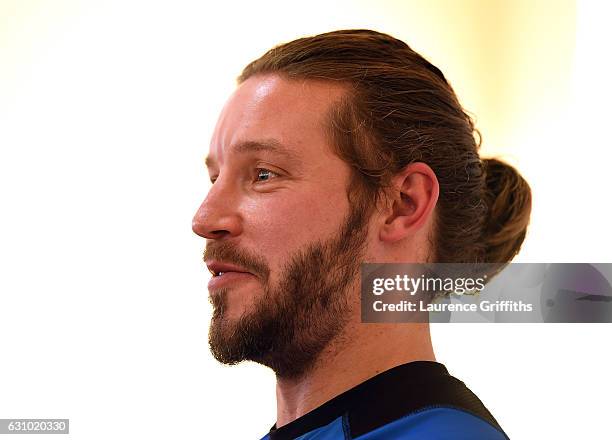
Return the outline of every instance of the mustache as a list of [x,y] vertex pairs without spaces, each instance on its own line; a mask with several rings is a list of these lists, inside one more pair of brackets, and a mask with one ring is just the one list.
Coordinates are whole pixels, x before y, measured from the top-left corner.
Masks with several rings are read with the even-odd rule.
[[203,253],[203,260],[214,260],[237,265],[258,276],[267,281],[269,277],[270,270],[266,262],[263,258],[248,251],[236,248],[235,246],[228,243],[209,243],[206,247]]

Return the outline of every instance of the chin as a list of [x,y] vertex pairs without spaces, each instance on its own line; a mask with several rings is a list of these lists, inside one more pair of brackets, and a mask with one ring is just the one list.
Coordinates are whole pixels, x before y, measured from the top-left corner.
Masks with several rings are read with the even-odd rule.
[[236,289],[236,291],[231,290],[227,292],[226,301],[226,306],[224,316],[226,320],[233,322],[237,321],[240,317],[253,311],[255,299],[260,296],[261,293],[252,291],[248,292],[240,291],[242,289]]

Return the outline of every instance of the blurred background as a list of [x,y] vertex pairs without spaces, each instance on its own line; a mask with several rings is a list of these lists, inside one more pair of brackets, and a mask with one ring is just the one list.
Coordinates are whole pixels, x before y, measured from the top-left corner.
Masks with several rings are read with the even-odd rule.
[[[204,241],[191,233],[191,219],[209,186],[203,162],[216,117],[243,66],[274,45],[302,36],[343,28],[372,28],[401,38],[444,72],[483,135],[482,156],[499,156],[515,165],[531,184],[534,200],[531,229],[517,262],[611,262],[609,220],[610,99],[608,41],[612,41],[607,2],[555,0],[490,0],[247,2],[157,1],[0,0],[0,418],[70,418],[70,439],[141,438],[261,438],[275,421],[274,376],[258,365],[219,366],[207,351],[207,330],[211,311],[207,299],[208,274],[201,260]],[[608,416],[611,325],[551,324],[440,324],[432,328],[437,357],[484,401],[511,438],[605,438]]]

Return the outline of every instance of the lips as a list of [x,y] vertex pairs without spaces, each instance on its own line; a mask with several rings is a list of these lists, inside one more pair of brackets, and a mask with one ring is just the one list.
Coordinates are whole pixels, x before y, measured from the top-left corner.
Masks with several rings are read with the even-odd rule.
[[244,272],[227,272],[222,275],[212,277],[208,284],[208,288],[209,292],[222,288],[236,287],[240,284],[255,280],[255,278],[252,274]]
[[206,263],[208,269],[214,277],[219,277],[231,273],[236,273],[251,274],[249,271],[239,266],[227,263],[219,262],[215,261],[211,261]]
[[226,263],[210,261],[212,262],[205,263],[213,276],[208,285],[209,292],[210,291],[223,287],[228,287],[233,284],[247,281],[254,278],[254,275],[243,268],[239,266]]

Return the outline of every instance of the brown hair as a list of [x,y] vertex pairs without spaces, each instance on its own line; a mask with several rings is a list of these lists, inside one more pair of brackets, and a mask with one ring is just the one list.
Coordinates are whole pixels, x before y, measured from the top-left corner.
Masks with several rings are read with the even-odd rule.
[[378,204],[383,190],[394,175],[412,162],[425,162],[435,172],[440,186],[430,260],[438,262],[508,262],[517,254],[525,236],[531,209],[531,192],[527,183],[514,168],[497,159],[480,159],[478,154],[481,138],[471,118],[464,110],[442,72],[403,42],[385,34],[369,30],[340,30],[292,41],[274,48],[246,66],[238,80],[239,84],[254,75],[274,73],[289,79],[328,81],[347,87],[347,96],[332,109],[329,120],[329,132],[335,153],[350,165],[354,172],[349,192],[369,212]]

